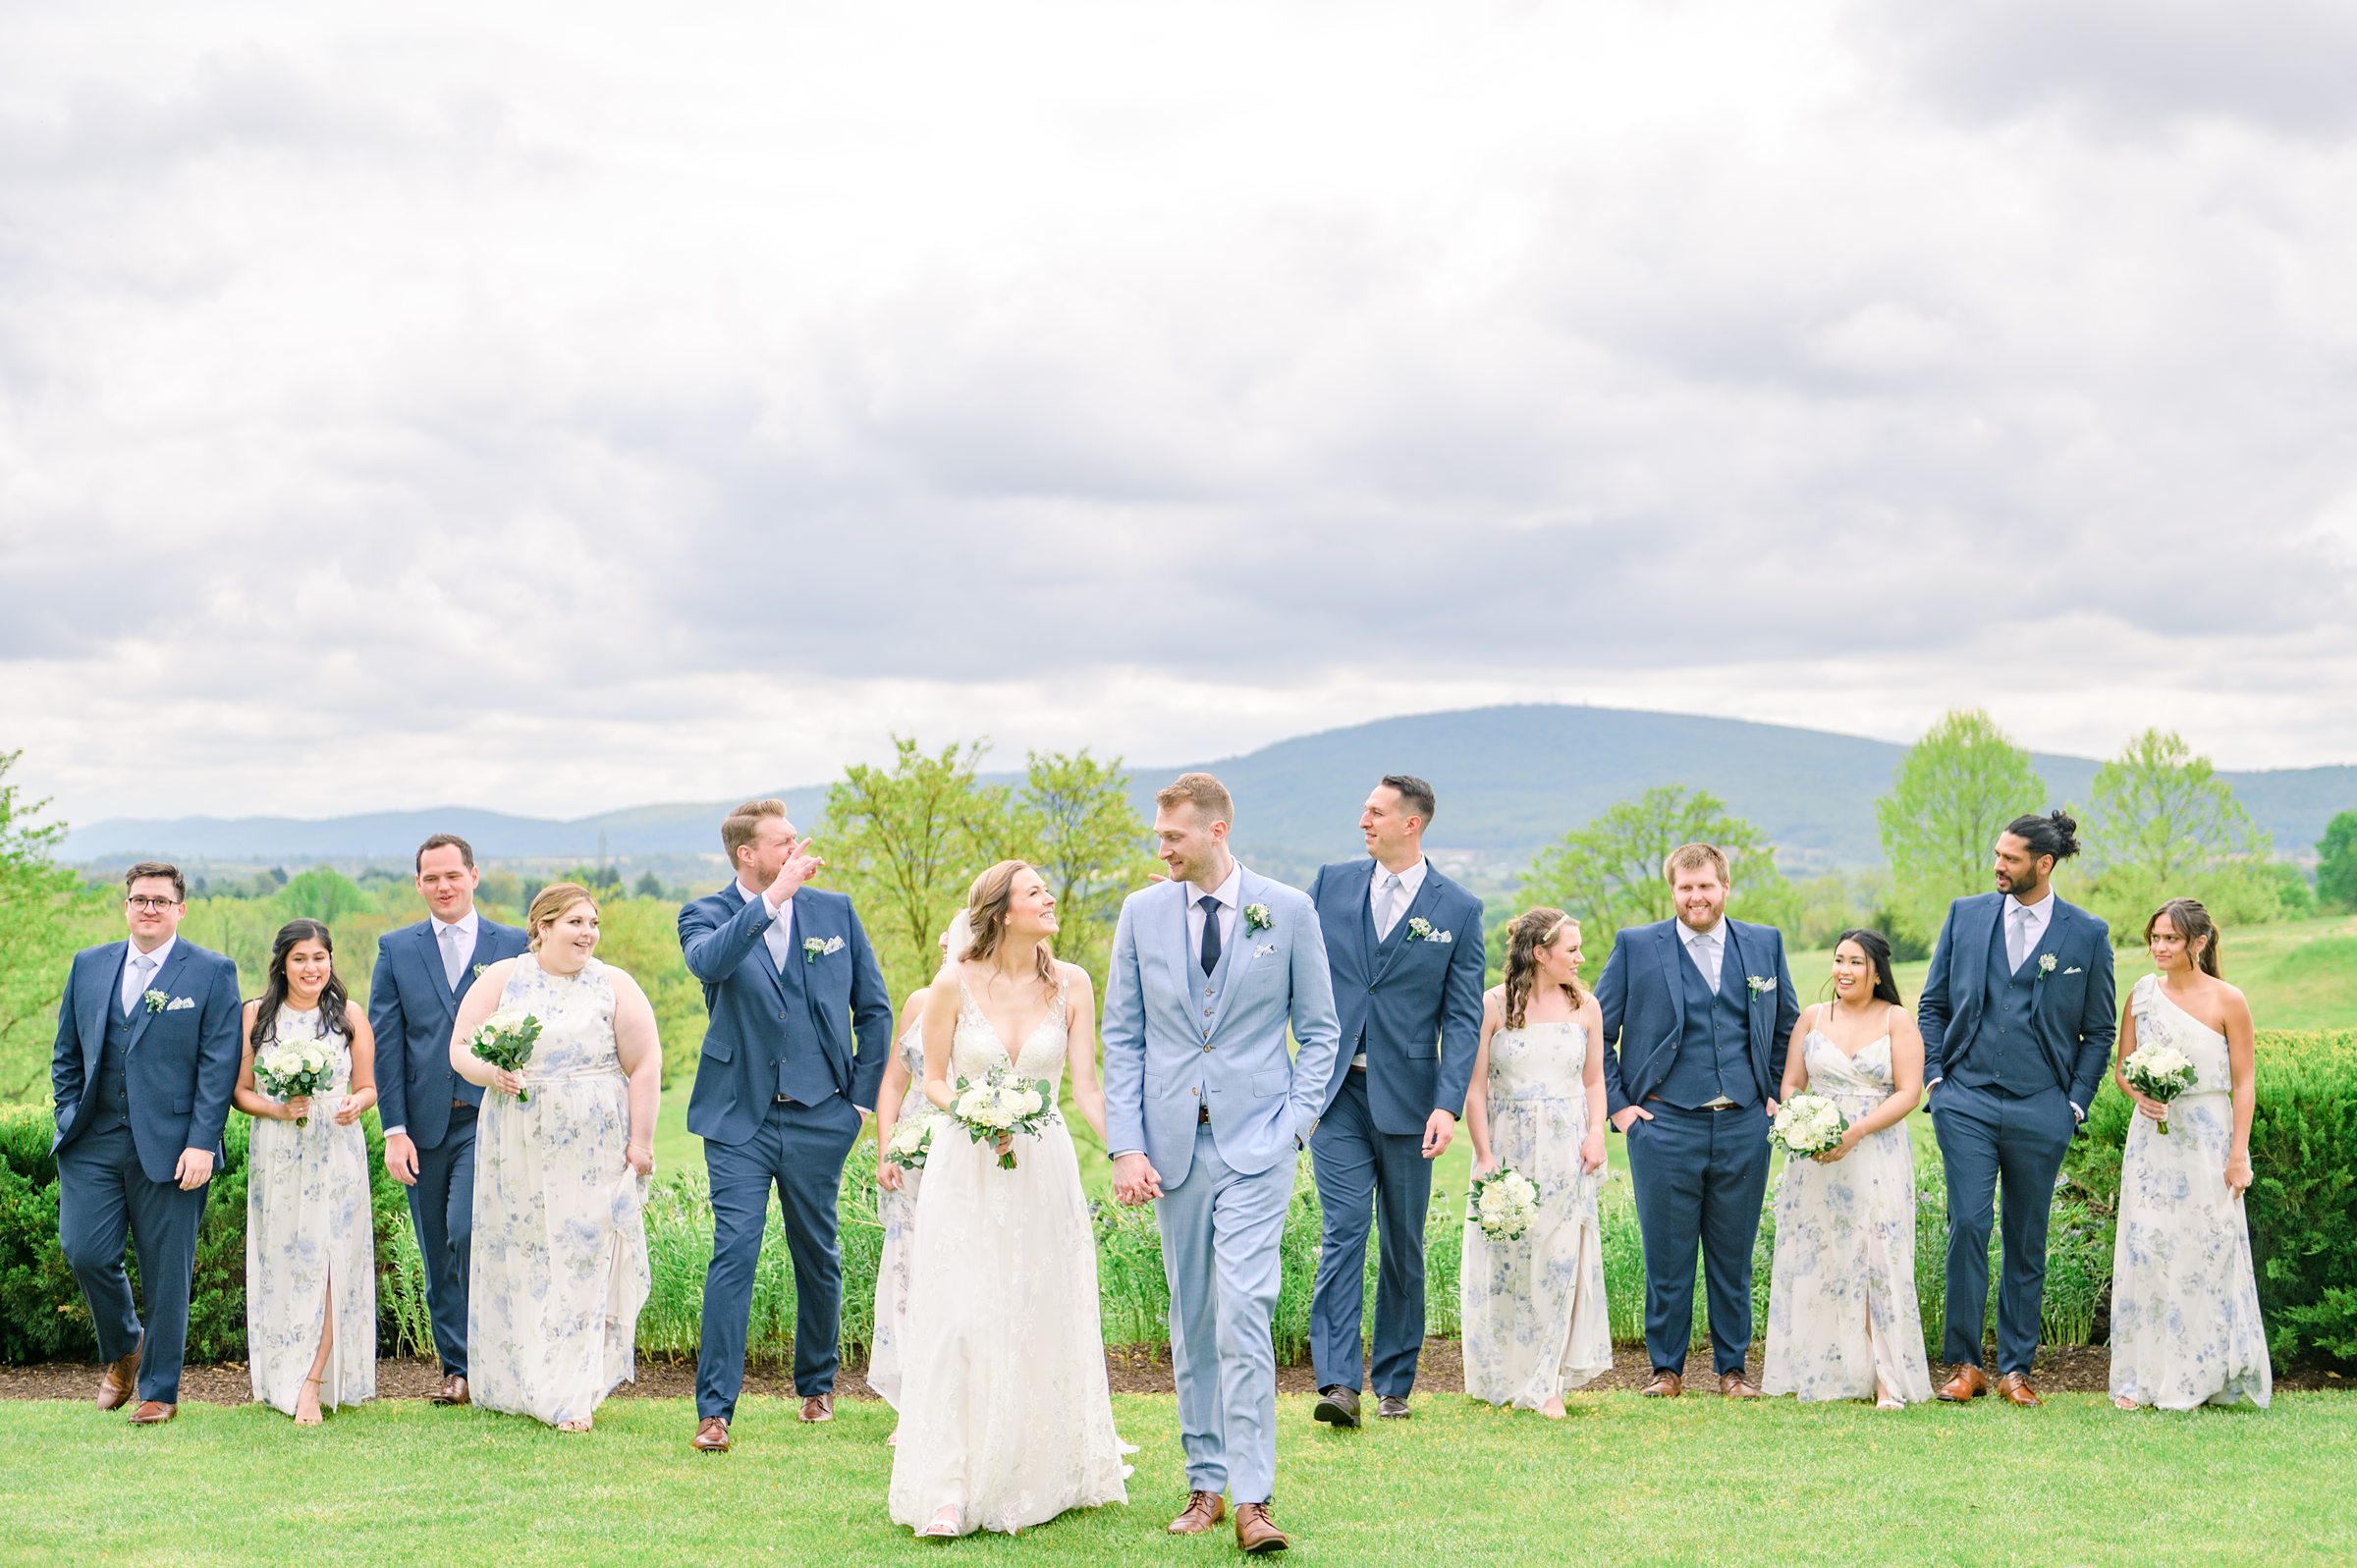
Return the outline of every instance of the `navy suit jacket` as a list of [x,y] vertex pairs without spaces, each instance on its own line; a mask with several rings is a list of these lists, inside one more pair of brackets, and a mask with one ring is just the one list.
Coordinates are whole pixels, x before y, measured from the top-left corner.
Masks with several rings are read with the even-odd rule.
[[[208,1149],[221,1161],[223,1132],[242,1059],[242,1007],[235,961],[181,938],[147,988],[169,999],[160,1011],[137,1003],[126,1064],[131,1130],[142,1171],[153,1182],[171,1182],[185,1149]],[[60,1011],[52,1067],[56,1129],[52,1152],[73,1140],[82,1125],[79,1110],[100,1059],[110,1010],[118,1008],[121,981],[130,946],[128,940],[83,949],[74,957]]]
[[[682,907],[677,925],[686,966],[701,984],[709,1017],[688,1108],[688,1129],[700,1138],[732,1146],[754,1137],[775,1096],[782,1051],[822,1052],[839,1092],[863,1110],[871,1108],[894,1047],[895,1012],[875,956],[848,895],[804,887],[792,899],[794,951],[781,975],[763,939],[771,920],[761,897],[746,899],[733,884]],[[807,958],[802,944],[842,939],[838,950]]]
[[[1325,865],[1308,890],[1320,919],[1340,1027],[1338,1063],[1321,1106],[1329,1109],[1342,1092],[1353,1054],[1362,1050],[1370,1058],[1366,1080],[1373,1122],[1380,1131],[1396,1135],[1420,1134],[1436,1108],[1461,1116],[1480,1035],[1485,980],[1483,902],[1429,864],[1416,895],[1402,912],[1389,948],[1378,948],[1370,896],[1377,862],[1370,858]],[[1406,922],[1421,918],[1451,941],[1411,941]]]
[[484,967],[530,950],[524,931],[494,922],[479,914],[475,947],[464,964],[456,991],[447,982],[433,919],[391,932],[379,940],[366,1009],[374,1036],[378,1111],[383,1127],[401,1127],[419,1148],[438,1149],[447,1135],[452,1100],[480,1105],[482,1089],[455,1073],[449,1057],[459,1005]]
[[[1689,964],[1678,934],[1679,922],[1674,919],[1621,931],[1595,990],[1607,1047],[1603,1060],[1610,1116],[1657,1092],[1671,1070],[1684,1028],[1684,986],[1679,966]],[[1722,958],[1722,984],[1745,984],[1752,977],[1773,981],[1773,990],[1750,992],[1746,1008],[1749,1050],[1757,1091],[1763,1104],[1780,1093],[1790,1036],[1799,1013],[1785,957],[1781,933],[1774,927],[1727,918],[1722,921],[1727,938]]]
[[[2071,1102],[2083,1110],[2091,1107],[2110,1058],[2117,1031],[2113,957],[2107,922],[2050,893],[2056,903],[2036,952],[2056,959],[2053,969],[2036,982],[2032,1022],[2040,1052]],[[1926,1083],[1944,1078],[1950,1057],[1973,1041],[1987,1004],[1987,970],[1992,943],[2002,945],[1999,929],[2005,895],[1994,892],[1955,899],[1940,933],[1919,1003],[1919,1022],[1924,1042]]]

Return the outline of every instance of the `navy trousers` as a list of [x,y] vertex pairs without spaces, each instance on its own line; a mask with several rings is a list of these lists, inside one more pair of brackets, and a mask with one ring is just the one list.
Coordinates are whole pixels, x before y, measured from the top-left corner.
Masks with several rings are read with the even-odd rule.
[[1637,1118],[1627,1131],[1627,1157],[1643,1243],[1646,1271],[1645,1338],[1653,1369],[1682,1374],[1691,1334],[1696,1252],[1700,1246],[1715,1372],[1743,1372],[1752,1335],[1752,1263],[1770,1165],[1766,1112],[1756,1106],[1716,1111],[1688,1110],[1648,1101],[1654,1119]]
[[1361,1388],[1365,1253],[1372,1220],[1379,1229],[1379,1267],[1370,1379],[1378,1396],[1410,1394],[1426,1323],[1424,1234],[1431,1193],[1432,1163],[1421,1156],[1421,1134],[1390,1135],[1373,1125],[1365,1072],[1343,1067],[1342,1091],[1311,1136],[1313,1170],[1323,1216],[1323,1233],[1311,1306],[1309,1334],[1317,1385]]
[[[144,1346],[137,1369],[137,1390],[139,1400],[176,1404],[185,1354],[197,1236],[210,1184],[185,1192],[174,1182],[155,1183],[141,1169],[130,1127],[119,1122],[110,1128],[93,1128],[58,1150],[60,1237],[63,1251],[93,1316],[101,1362],[113,1363]],[[143,1329],[123,1261],[127,1238],[136,1248],[147,1320]]]
[[2039,1342],[2048,1229],[2054,1185],[2077,1123],[2064,1090],[2056,1086],[2019,1098],[1993,1088],[1968,1087],[1949,1078],[1933,1091],[1931,1109],[1942,1157],[1948,1203],[1944,1359],[1952,1364],[1981,1366],[1989,1285],[1988,1252],[1995,1195],[2002,1188],[2002,1257],[1997,1314],[1999,1373],[2027,1373]]
[[714,1252],[704,1294],[696,1387],[698,1416],[732,1419],[743,1379],[752,1295],[771,1188],[779,1196],[796,1294],[793,1372],[796,1392],[805,1397],[832,1392],[840,1361],[841,1271],[837,1229],[837,1206],[843,1165],[860,1131],[861,1113],[840,1094],[812,1107],[774,1101],[754,1137],[740,1145],[704,1142],[715,1224]]
[[428,1308],[435,1347],[444,1376],[466,1376],[475,1140],[478,1114],[474,1107],[453,1107],[444,1140],[434,1149],[416,1148],[416,1180],[406,1191],[423,1264]]

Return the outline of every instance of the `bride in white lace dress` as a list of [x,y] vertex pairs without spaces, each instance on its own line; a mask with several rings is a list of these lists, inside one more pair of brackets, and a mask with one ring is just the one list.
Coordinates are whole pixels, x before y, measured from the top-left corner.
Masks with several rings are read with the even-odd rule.
[[[1120,1439],[1115,1432],[1103,1356],[1093,1229],[1069,1134],[1060,1118],[1036,1136],[1004,1141],[1016,1158],[1015,1169],[1000,1168],[996,1149],[946,1125],[936,1132],[920,1188],[905,1330],[902,1418],[889,1493],[890,1518],[924,1535],[957,1536],[982,1530],[1014,1533],[1074,1509],[1126,1499]],[[965,959],[946,965],[929,992],[924,1016],[924,1094],[946,1108],[960,1075],[976,1079],[1006,1061],[1021,1076],[1058,1082],[1069,1063],[1073,1102],[1101,1138],[1105,1099],[1097,1076],[1093,995],[1084,970],[1052,959],[1046,946],[1057,931],[1053,898],[1035,870],[1006,861],[977,878],[968,899],[973,939]]]
[[1779,1102],[1804,1091],[1832,1101],[1850,1121],[1838,1148],[1809,1159],[1786,1158],[1775,1203],[1775,1241],[1762,1389],[1767,1394],[1795,1393],[1802,1401],[1870,1398],[1887,1410],[1932,1398],[1914,1272],[1915,1198],[1913,1156],[1906,1121],[1922,1095],[1923,1043],[1891,977],[1889,943],[1878,933],[1852,930],[1838,940],[1833,963],[1836,1001],[1804,1010],[1794,1030]]

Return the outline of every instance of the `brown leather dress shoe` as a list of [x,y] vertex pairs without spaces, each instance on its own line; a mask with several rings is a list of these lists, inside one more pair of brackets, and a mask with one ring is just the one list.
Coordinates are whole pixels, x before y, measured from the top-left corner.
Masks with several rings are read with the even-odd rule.
[[1284,1551],[1289,1547],[1289,1539],[1274,1525],[1268,1502],[1238,1503],[1235,1509],[1234,1528],[1238,1547],[1247,1554],[1266,1554]]
[[1313,1420],[1346,1429],[1354,1429],[1360,1426],[1360,1395],[1356,1390],[1344,1385],[1334,1385],[1323,1390],[1313,1410]]
[[103,1369],[96,1398],[96,1408],[103,1412],[114,1410],[131,1401],[136,1390],[137,1371],[144,1337],[133,1352],[108,1365]]
[[1674,1398],[1682,1395],[1682,1377],[1674,1372],[1662,1371],[1656,1373],[1653,1379],[1642,1390],[1644,1397]]
[[1719,1392],[1723,1397],[1749,1398],[1762,1397],[1762,1390],[1748,1381],[1740,1371],[1722,1374],[1719,1379]]
[[1168,1533],[1180,1536],[1193,1536],[1208,1532],[1226,1517],[1227,1509],[1225,1498],[1219,1493],[1201,1490],[1192,1490],[1186,1508],[1167,1527]]
[[451,1375],[445,1378],[438,1392],[432,1396],[430,1402],[438,1406],[459,1407],[467,1406],[471,1403],[466,1379],[462,1375]]
[[691,1443],[693,1449],[700,1452],[727,1452],[732,1445],[728,1420],[716,1416],[702,1418]]
[[2025,1374],[2009,1372],[2000,1377],[1995,1385],[1997,1395],[2007,1403],[2019,1407],[2040,1407],[2042,1402]]
[[176,1416],[177,1404],[150,1400],[138,1405],[129,1418],[131,1424],[142,1426],[160,1425],[170,1421]]
[[1986,1392],[1989,1386],[1986,1375],[1980,1367],[1969,1364],[1961,1364],[1952,1369],[1950,1377],[1936,1390],[1939,1400],[1949,1402],[1966,1402]]
[[1407,1419],[1410,1415],[1409,1404],[1406,1396],[1379,1396],[1377,1415],[1383,1419]]
[[833,1397],[831,1393],[803,1397],[798,1418],[804,1424],[817,1424],[834,1420]]

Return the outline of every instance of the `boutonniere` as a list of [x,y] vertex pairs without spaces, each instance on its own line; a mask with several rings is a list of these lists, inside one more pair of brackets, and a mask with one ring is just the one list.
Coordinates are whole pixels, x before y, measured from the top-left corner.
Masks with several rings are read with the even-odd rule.
[[472,976],[479,979],[485,972],[488,965],[482,962],[477,962],[472,965]]
[[1765,977],[1754,975],[1747,975],[1746,980],[1747,989],[1755,996],[1773,993],[1777,990],[1777,981],[1772,977]]
[[1257,902],[1244,906],[1242,911],[1248,934],[1273,928],[1273,920],[1267,905]]
[[160,1012],[165,1008],[171,1000],[166,992],[156,989],[148,989],[143,996],[143,1000],[148,1013]]
[[815,937],[805,939],[801,945],[806,964],[815,962],[817,958],[842,950],[846,945],[844,938],[838,936],[823,939]]
[[1453,944],[1453,931],[1441,931],[1436,933],[1429,921],[1421,917],[1411,917],[1407,923],[1407,940],[1411,942],[1429,942],[1441,944]]
[[2057,964],[2056,955],[2050,953],[2040,954],[2037,967],[2040,979],[2050,975],[2056,970]]

